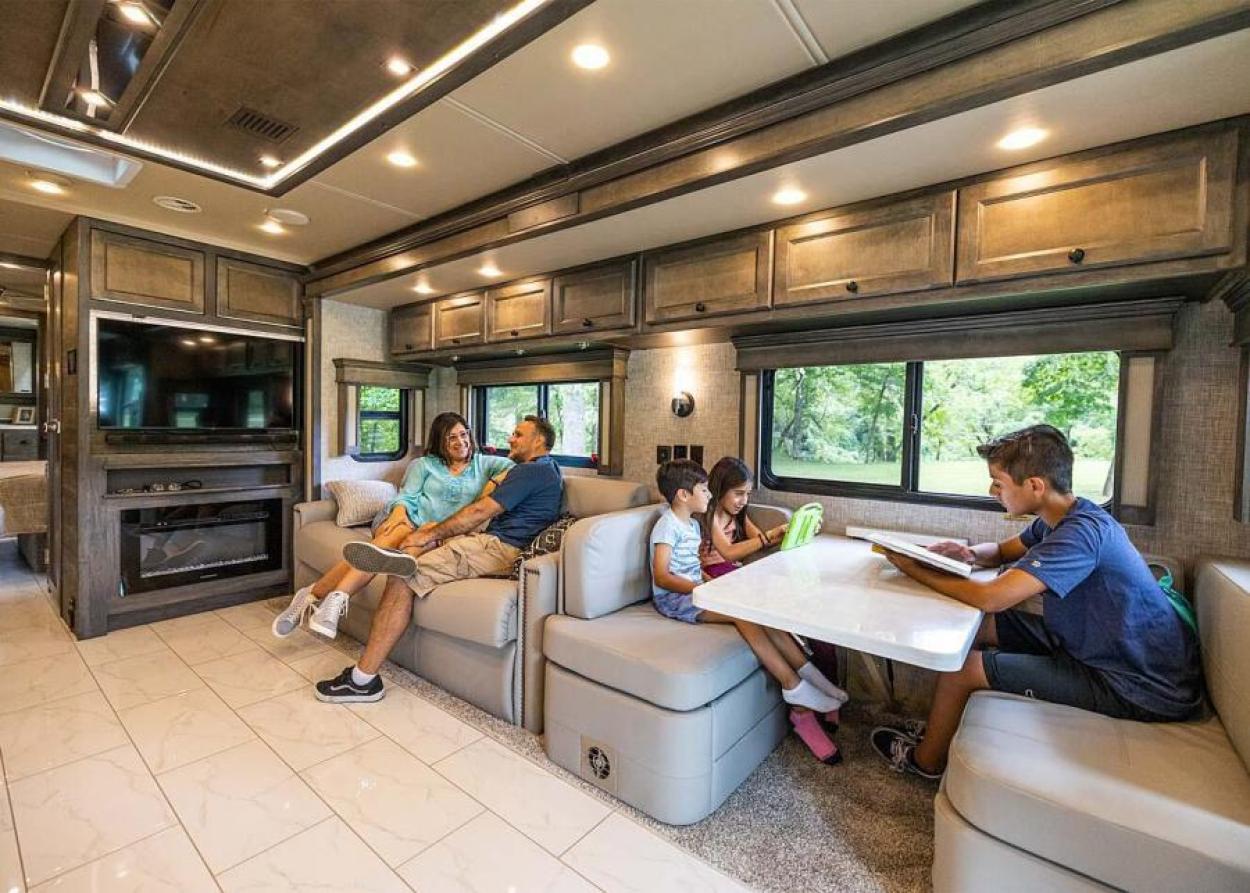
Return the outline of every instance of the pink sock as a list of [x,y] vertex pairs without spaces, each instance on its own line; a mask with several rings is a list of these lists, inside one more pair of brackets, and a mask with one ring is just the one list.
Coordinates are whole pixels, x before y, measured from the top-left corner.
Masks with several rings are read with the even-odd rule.
[[825,721],[837,727],[840,723],[840,710],[835,709],[824,714]]
[[804,743],[814,755],[823,762],[832,764],[840,761],[840,754],[836,744],[824,731],[817,720],[815,714],[809,711],[803,712],[791,711],[790,720],[796,732]]

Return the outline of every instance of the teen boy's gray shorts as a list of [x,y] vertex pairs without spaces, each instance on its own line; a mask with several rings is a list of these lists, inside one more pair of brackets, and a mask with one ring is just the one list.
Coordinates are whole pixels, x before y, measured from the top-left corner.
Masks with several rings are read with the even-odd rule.
[[994,615],[998,642],[998,648],[984,651],[982,656],[984,669],[991,687],[996,690],[1087,710],[1112,717],[1142,721],[1158,721],[1165,718],[1127,701],[1112,689],[1100,671],[1080,662],[1063,650],[1046,629],[1041,616],[1020,610],[1009,610]]

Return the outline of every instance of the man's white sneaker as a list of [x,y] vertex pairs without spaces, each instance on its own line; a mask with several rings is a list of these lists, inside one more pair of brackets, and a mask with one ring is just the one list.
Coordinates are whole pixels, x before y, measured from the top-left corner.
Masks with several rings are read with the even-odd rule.
[[272,625],[272,632],[275,637],[284,638],[290,636],[299,626],[305,613],[314,609],[317,601],[310,585],[297,591],[286,609],[276,616]]
[[337,627],[340,619],[347,614],[349,599],[349,595],[345,592],[336,590],[325,596],[310,617],[308,623],[309,630],[331,639],[337,637]]

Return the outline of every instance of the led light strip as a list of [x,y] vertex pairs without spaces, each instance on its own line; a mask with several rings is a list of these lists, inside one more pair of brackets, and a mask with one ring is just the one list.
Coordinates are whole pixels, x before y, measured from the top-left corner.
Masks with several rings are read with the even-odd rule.
[[268,190],[313,161],[322,153],[416,93],[479,49],[535,11],[548,4],[552,0],[524,0],[498,16],[485,26],[381,99],[368,106],[307,150],[266,176],[259,176],[84,123],[78,120],[33,107],[11,98],[0,98],[0,108],[21,117],[81,133],[88,133],[108,142],[243,183],[262,190]]

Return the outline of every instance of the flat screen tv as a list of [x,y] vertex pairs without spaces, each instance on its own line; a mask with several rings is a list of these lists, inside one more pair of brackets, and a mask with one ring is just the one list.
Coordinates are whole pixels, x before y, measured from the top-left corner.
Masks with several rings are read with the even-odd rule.
[[299,343],[253,334],[212,331],[188,327],[99,317],[97,321],[96,365],[98,425],[101,430],[183,434],[287,434],[297,429],[296,394],[300,363]]

